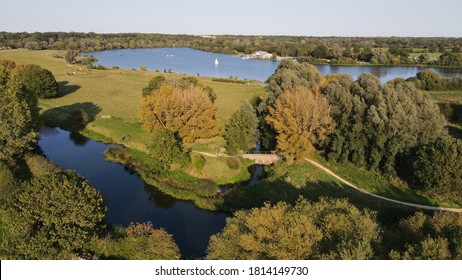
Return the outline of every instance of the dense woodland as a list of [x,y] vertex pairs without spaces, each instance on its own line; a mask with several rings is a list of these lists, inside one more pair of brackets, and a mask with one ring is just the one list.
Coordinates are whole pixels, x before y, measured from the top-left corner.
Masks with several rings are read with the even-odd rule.
[[366,63],[388,65],[402,65],[423,64],[439,66],[462,66],[462,39],[458,38],[357,37],[317,37],[295,36],[253,36],[231,35],[204,36],[184,35],[149,34],[126,33],[122,34],[72,33],[57,32],[37,33],[14,33],[0,32],[0,48],[24,48],[32,50],[55,49],[87,52],[117,49],[138,48],[184,47],[213,52],[231,54],[249,54],[261,50],[283,57],[292,57],[302,61],[314,63],[351,64]]
[[[364,73],[356,81],[347,75],[322,75],[310,64],[284,60],[267,82],[267,92],[254,104],[242,103],[222,130],[229,154],[239,154],[251,148],[260,136],[264,148],[277,151],[285,161],[268,169],[275,177],[278,169],[291,168],[315,151],[328,161],[351,164],[363,170],[371,170],[386,178],[406,181],[410,188],[431,198],[458,202],[462,201],[462,141],[449,135],[446,128],[448,117],[424,90],[460,89],[461,78],[445,79],[425,70],[409,80],[397,79],[382,85],[377,77]],[[41,155],[37,146],[38,132],[42,124],[37,105],[39,99],[58,97],[56,82],[50,71],[34,65],[19,65],[5,60],[0,62],[0,187],[2,239],[0,250],[3,257],[24,259],[74,259],[78,258],[159,259],[177,259],[181,256],[172,236],[162,229],[154,229],[150,223],[132,224],[125,229],[103,223],[106,211],[102,195],[82,177],[72,171],[61,170]],[[383,213],[338,197],[309,199],[303,196],[293,201],[288,191],[274,194],[270,202],[253,208],[250,204],[232,202],[243,198],[229,193],[227,206],[235,212],[221,233],[211,237],[206,258],[211,259],[460,259],[462,250],[462,215],[448,212],[423,213],[407,210],[390,220]],[[152,138],[146,158],[131,161],[129,167],[139,171],[143,178],[161,178],[174,168],[203,168],[205,157],[192,155],[183,144],[220,135],[220,124],[216,118],[215,93],[192,77],[169,81],[157,75],[141,91],[140,118],[143,128]],[[115,44],[123,35],[54,33],[56,48],[82,48],[82,40],[90,41],[98,36]],[[195,178],[177,192],[192,192],[200,194],[202,200],[217,201],[218,187]],[[216,39],[188,36],[127,34],[125,40],[137,40],[142,37],[163,36],[163,43],[171,43],[172,38],[196,39],[212,41]],[[89,122],[84,111],[75,111],[69,118],[70,129],[80,130]],[[133,151],[115,148],[107,153],[125,163]],[[4,34],[9,42],[32,42],[28,34]],[[51,34],[35,34],[35,40],[50,40]],[[402,39],[410,44],[425,40],[429,44],[435,39]],[[331,38],[332,42],[354,42],[358,39]],[[375,44],[393,43],[392,39],[377,38]],[[440,43],[455,44],[457,39],[435,40]],[[292,190],[301,189],[298,185],[285,180]],[[234,157],[229,157],[229,167],[237,164]],[[305,178],[301,185],[318,184]],[[266,201],[266,192],[257,194]],[[281,179],[269,178],[267,184]],[[73,40],[76,46],[68,46]]]

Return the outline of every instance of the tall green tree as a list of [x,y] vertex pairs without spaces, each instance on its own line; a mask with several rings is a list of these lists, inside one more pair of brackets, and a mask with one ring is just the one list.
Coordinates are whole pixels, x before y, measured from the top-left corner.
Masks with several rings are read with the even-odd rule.
[[420,190],[430,197],[438,199],[459,201],[462,200],[462,141],[451,137],[442,137],[433,142],[415,148],[402,156],[399,161],[399,173],[403,178],[407,179],[412,189]]
[[328,98],[332,109],[331,114],[336,126],[334,133],[330,134],[327,141],[327,157],[336,160],[349,161],[359,166],[371,169],[378,169],[389,174],[395,173],[395,163],[397,155],[419,145],[428,143],[445,133],[445,119],[441,114],[437,105],[427,96],[415,88],[414,84],[403,81],[393,81],[382,86],[378,78],[370,74],[363,74],[354,82],[347,78],[340,76],[342,80],[337,80],[338,76],[331,76],[331,80],[322,91]]
[[28,93],[22,85],[16,80],[10,80],[5,87],[0,87],[0,159],[6,159],[21,155],[25,152],[32,149],[37,140],[38,136],[36,132],[38,129],[38,115],[37,100],[36,96]]
[[312,203],[300,198],[294,207],[284,202],[280,202],[272,206],[268,204],[261,208],[255,208],[251,210],[243,210],[235,212],[234,217],[228,219],[225,227],[222,232],[211,237],[207,251],[207,259],[368,259],[374,256],[373,245],[379,241],[379,227],[376,221],[375,214],[367,210],[361,211],[344,200],[332,200],[322,199],[318,202]]
[[188,156],[183,150],[181,143],[181,139],[176,136],[174,132],[164,127],[158,129],[154,131],[150,146],[149,147],[149,154],[157,161],[161,164],[163,171],[168,170],[171,164],[175,162],[181,163],[185,161]]
[[237,154],[240,151],[247,151],[255,145],[257,141],[258,133],[258,120],[255,109],[253,107],[248,101],[244,101],[241,105],[239,109],[233,113],[230,119],[228,124],[225,125],[225,132],[224,137],[226,141],[226,149],[228,154],[233,155]]
[[11,256],[23,259],[69,259],[76,258],[88,246],[88,242],[96,235],[101,228],[106,211],[102,195],[83,178],[70,171],[63,171],[34,178],[30,181],[23,184],[7,210],[7,228],[9,241],[11,245]]

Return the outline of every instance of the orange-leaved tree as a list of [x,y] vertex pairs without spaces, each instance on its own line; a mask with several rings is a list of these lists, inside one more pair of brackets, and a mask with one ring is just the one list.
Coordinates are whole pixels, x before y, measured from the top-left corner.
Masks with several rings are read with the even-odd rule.
[[285,92],[278,97],[272,107],[269,107],[269,114],[265,119],[273,128],[276,132],[277,148],[284,156],[300,159],[306,156],[316,142],[324,139],[326,135],[334,129],[334,125],[330,116],[330,106],[328,100],[317,91],[301,87],[299,87],[294,90]]
[[140,115],[144,130],[151,132],[162,127],[167,128],[177,133],[185,143],[190,143],[198,139],[210,138],[219,134],[219,122],[216,118],[216,108],[203,88],[191,86],[184,89],[168,85],[165,85],[151,95],[142,98]]

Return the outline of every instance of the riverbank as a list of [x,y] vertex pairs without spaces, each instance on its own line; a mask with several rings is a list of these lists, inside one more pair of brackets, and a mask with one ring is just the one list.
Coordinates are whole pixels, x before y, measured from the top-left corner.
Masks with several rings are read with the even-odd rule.
[[[54,51],[34,51],[14,50],[0,53],[0,58],[7,58],[12,59],[19,63],[36,63],[51,70],[55,75],[59,83],[61,96],[55,99],[41,100],[42,114],[47,124],[70,129],[67,125],[68,114],[76,109],[82,109],[89,114],[90,122],[82,132],[85,135],[102,142],[120,144],[131,149],[146,152],[150,141],[150,135],[142,130],[138,118],[138,109],[141,98],[141,90],[152,77],[160,74],[155,72],[124,69],[98,70],[78,70],[83,66],[66,64],[63,59],[56,58]],[[242,100],[253,101],[265,92],[264,87],[256,85],[215,82],[211,78],[203,77],[197,77],[202,84],[211,86],[217,94],[217,114],[222,126],[226,123],[229,117],[239,106]],[[208,179],[213,181],[217,184],[226,184],[228,179],[234,178],[237,174],[232,172],[221,159],[207,158],[203,174],[195,174],[201,179]],[[391,198],[400,199],[404,196],[408,196],[407,201],[422,203],[422,198],[406,191],[402,193],[393,191],[394,187],[387,184],[387,180],[383,178],[376,183],[377,188],[371,188],[366,184],[356,184],[374,193],[386,192],[386,196]],[[194,151],[217,154],[224,145],[224,138],[219,136],[211,139],[198,141],[185,147]],[[245,204],[246,198],[236,202],[236,198],[242,195],[224,197],[225,208],[255,205],[254,202],[263,203],[260,198],[255,199],[256,196],[266,197],[264,191],[256,191],[252,199]],[[344,169],[352,173],[366,183],[370,178],[365,171],[352,167]],[[160,73],[168,79],[177,79],[185,75],[170,73]],[[440,206],[448,206],[443,202],[431,202],[427,199],[428,203]],[[286,189],[276,196],[284,201]],[[319,182],[316,176],[311,179]],[[243,188],[249,190],[255,188]]]

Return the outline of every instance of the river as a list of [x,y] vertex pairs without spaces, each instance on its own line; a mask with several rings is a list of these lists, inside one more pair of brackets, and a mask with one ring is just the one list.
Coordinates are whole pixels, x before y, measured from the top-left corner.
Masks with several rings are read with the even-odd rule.
[[204,256],[210,236],[219,232],[224,226],[229,214],[222,212],[213,212],[197,208],[192,202],[177,200],[160,192],[154,187],[147,185],[136,175],[125,169],[122,164],[105,161],[103,152],[110,146],[58,128],[46,128],[40,133],[41,138],[39,144],[46,156],[60,167],[64,169],[71,169],[83,176],[96,188],[101,192],[105,199],[105,203],[108,209],[105,222],[125,226],[132,222],[140,222],[151,221],[156,228],[162,227],[172,234],[181,251],[183,258],[200,258]]
[[[124,68],[132,68],[139,69],[142,65],[147,67],[147,69],[153,71],[158,70],[161,72],[170,70],[177,73],[205,76],[227,78],[231,76],[242,79],[255,80],[263,82],[273,73],[279,63],[274,61],[264,60],[242,59],[236,56],[202,51],[186,48],[153,48],[149,49],[133,49],[111,50],[99,52],[86,53],[92,55],[98,59],[97,64],[101,64],[108,67],[118,66]],[[367,72],[378,76],[383,83],[398,77],[407,78],[415,76],[417,73],[425,69],[430,69],[435,71],[445,77],[462,77],[462,68],[439,68],[408,66],[346,66],[324,65],[316,65],[319,71],[325,75],[332,73],[346,73],[351,75],[355,80],[362,72]],[[214,63],[217,59],[218,64]]]

